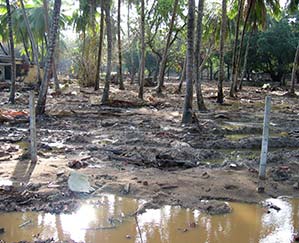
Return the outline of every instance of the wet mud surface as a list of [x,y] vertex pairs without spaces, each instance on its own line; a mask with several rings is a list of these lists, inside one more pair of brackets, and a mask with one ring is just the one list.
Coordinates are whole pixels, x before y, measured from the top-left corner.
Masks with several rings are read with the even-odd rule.
[[[101,93],[87,88],[80,88],[75,85],[65,89],[60,97],[50,91],[46,116],[38,120],[38,163],[32,164],[29,159],[28,116],[28,91],[18,93],[17,106],[6,104],[8,92],[1,90],[1,112],[14,110],[26,113],[10,116],[0,115],[0,211],[41,211],[55,213],[74,211],[82,198],[97,197],[106,192],[149,201],[148,207],[159,207],[163,205],[177,205],[214,214],[228,212],[222,201],[233,201],[255,203],[267,198],[283,195],[299,196],[299,110],[298,99],[285,96],[283,91],[268,92],[254,87],[246,87],[239,95],[238,99],[225,99],[225,105],[217,105],[215,98],[216,84],[207,84],[203,87],[208,112],[202,113],[196,112],[193,125],[185,126],[180,125],[183,95],[175,93],[175,84],[167,84],[167,92],[162,96],[156,96],[154,90],[148,89],[143,102],[137,99],[137,86],[123,92],[112,86],[111,103],[108,107],[99,105]],[[258,169],[261,141],[264,103],[265,94],[272,95],[272,106],[267,174],[267,179],[261,183],[266,193],[258,193],[256,189],[259,185]],[[68,178],[73,170],[88,176],[93,191],[89,194],[71,192],[68,187]]]

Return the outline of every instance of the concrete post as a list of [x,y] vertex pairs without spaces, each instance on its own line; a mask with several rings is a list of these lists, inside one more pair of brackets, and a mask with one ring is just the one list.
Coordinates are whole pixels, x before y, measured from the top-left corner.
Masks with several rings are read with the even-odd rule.
[[266,166],[268,149],[269,131],[270,112],[271,110],[271,97],[266,95],[265,102],[264,120],[263,127],[262,148],[261,153],[259,171],[259,178],[261,179],[265,179],[266,173]]
[[36,121],[35,106],[34,91],[30,91],[29,101],[30,117],[30,146],[31,162],[33,163],[37,162],[37,153],[36,134]]

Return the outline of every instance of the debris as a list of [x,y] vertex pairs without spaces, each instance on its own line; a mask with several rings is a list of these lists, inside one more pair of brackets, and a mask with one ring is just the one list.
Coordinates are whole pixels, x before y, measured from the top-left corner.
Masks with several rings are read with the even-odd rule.
[[192,223],[189,223],[189,227],[192,228],[196,228],[197,226],[198,225],[194,222],[190,222]]
[[77,160],[73,160],[68,162],[68,167],[75,169],[79,169],[84,168],[88,166],[88,163],[85,161],[79,160],[81,161]]
[[260,193],[264,193],[265,191],[265,187],[261,186],[258,186],[256,189],[257,192]]
[[95,190],[90,186],[90,184],[88,180],[88,176],[81,174],[77,172],[71,172],[71,173],[68,179],[68,186],[71,191],[76,192],[80,192],[89,193]]
[[160,187],[162,188],[160,189],[164,189],[165,190],[178,188],[178,186],[176,185],[165,185]]
[[33,223],[31,222],[33,221],[29,220],[27,221],[26,221],[18,226],[20,227],[18,228],[22,228],[28,225],[29,224]]
[[125,194],[129,194],[130,190],[130,183],[128,183],[124,186],[123,193]]
[[203,179],[207,179],[211,176],[206,172],[203,172],[202,177]]
[[27,121],[29,117],[29,116],[28,112],[23,111],[9,110],[0,110],[0,122],[4,122],[19,121]]
[[148,186],[148,181],[143,181],[143,185],[146,186]]
[[299,233],[298,233],[294,235],[294,241],[299,242]]
[[0,234],[4,234],[5,233],[5,229],[1,227],[0,228]]
[[131,239],[132,237],[131,236],[127,234],[126,237],[126,239]]
[[297,183],[293,184],[293,188],[297,190],[298,188],[299,190],[299,182],[295,182]]
[[236,169],[238,167],[237,164],[233,163],[232,163],[228,166],[232,169]]

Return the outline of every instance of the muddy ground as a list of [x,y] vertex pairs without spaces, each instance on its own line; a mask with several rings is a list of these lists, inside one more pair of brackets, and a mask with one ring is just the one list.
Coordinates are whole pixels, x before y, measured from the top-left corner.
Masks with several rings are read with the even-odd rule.
[[[266,198],[284,195],[299,197],[299,111],[298,98],[286,96],[286,91],[279,88],[272,90],[263,90],[258,87],[246,87],[239,94],[237,99],[225,99],[225,105],[216,105],[216,83],[204,83],[203,88],[205,100],[208,111],[203,113],[197,112],[192,126],[182,126],[180,122],[182,113],[183,95],[176,93],[176,81],[168,82],[163,96],[157,96],[153,88],[147,88],[144,103],[137,99],[138,86],[129,87],[124,91],[118,90],[117,86],[111,86],[111,104],[107,106],[100,106],[101,91],[96,92],[91,88],[80,88],[71,80],[64,79],[63,95],[56,95],[51,89],[48,96],[47,115],[38,120],[38,162],[34,164],[30,163],[28,151],[29,143],[28,117],[24,114],[5,116],[5,112],[11,110],[28,112],[29,87],[19,83],[16,106],[8,105],[8,89],[1,89],[0,160],[0,211],[42,210],[56,213],[73,211],[77,206],[80,199],[87,197],[95,197],[108,192],[130,197],[147,199],[149,207],[158,207],[164,204],[179,205],[185,207],[201,209],[213,213],[230,211],[221,201],[235,201],[256,203]],[[268,94],[272,96],[272,106],[267,174],[267,179],[261,183],[266,192],[258,194],[257,187],[261,184],[258,180],[258,169],[261,140],[264,104],[264,97]],[[87,174],[94,190],[91,194],[74,193],[69,190],[67,182],[71,171]],[[3,185],[6,179],[13,182],[12,186]],[[225,94],[227,94],[229,84],[225,83]]]

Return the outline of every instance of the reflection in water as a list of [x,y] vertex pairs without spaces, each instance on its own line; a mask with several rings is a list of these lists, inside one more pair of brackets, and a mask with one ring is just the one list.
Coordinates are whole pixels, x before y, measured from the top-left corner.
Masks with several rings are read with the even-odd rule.
[[277,199],[271,199],[267,200],[282,209],[274,214],[264,214],[262,217],[262,227],[265,232],[263,233],[265,234],[262,238],[260,242],[263,243],[273,242],[274,243],[287,243],[292,242],[292,233],[294,232],[293,217],[292,219],[293,211],[298,209],[293,209],[292,205],[290,202]]
[[[197,210],[187,210],[176,207],[165,206],[160,209],[147,210],[144,214],[138,216],[138,221],[142,234],[143,243],[179,243],[183,242],[194,243],[229,243],[233,242],[256,243],[291,243],[294,229],[298,229],[299,200],[270,199],[269,201],[282,209],[278,211],[272,210],[268,213],[257,205],[252,205],[236,203],[231,203],[234,213],[218,216],[208,216]],[[113,195],[106,195],[90,203],[83,205],[77,212],[70,214],[53,215],[42,213],[8,213],[0,215],[0,227],[4,227],[6,232],[0,236],[0,240],[11,242],[24,240],[32,241],[34,235],[40,235],[42,239],[51,238],[62,241],[70,240],[78,242],[103,243],[117,243],[121,242],[136,243],[141,242],[134,218],[125,216],[135,211],[144,201],[118,197]],[[33,223],[22,228],[18,227],[29,219]],[[195,228],[190,226],[196,224]],[[115,229],[110,228],[115,225]]]

